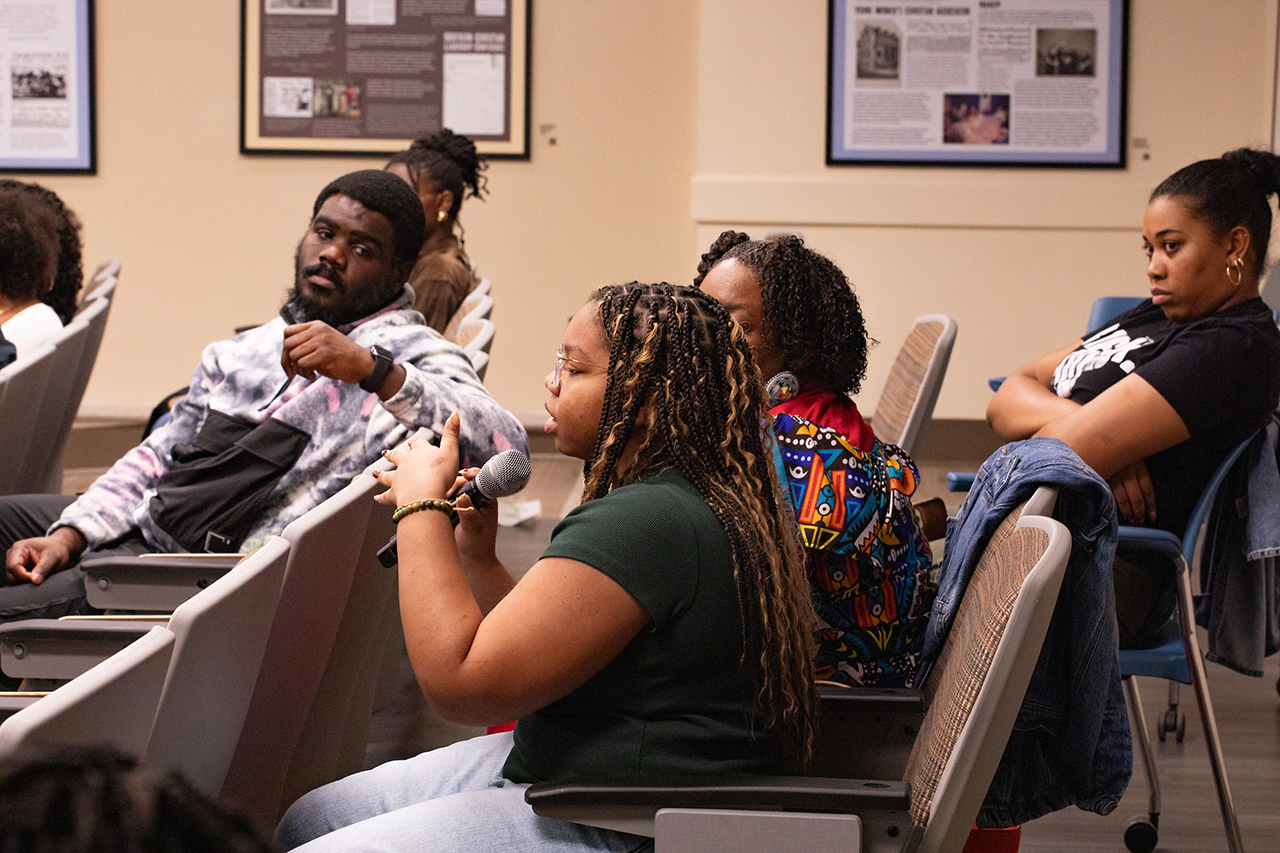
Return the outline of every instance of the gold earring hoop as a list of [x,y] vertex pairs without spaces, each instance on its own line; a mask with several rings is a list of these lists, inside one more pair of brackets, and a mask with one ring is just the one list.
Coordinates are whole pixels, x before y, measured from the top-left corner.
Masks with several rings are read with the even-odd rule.
[[437,215],[437,222],[444,222],[447,217],[446,212],[442,210],[438,210]]
[[[1238,288],[1242,281],[1244,264],[1242,257],[1237,257],[1227,266],[1226,271],[1227,278],[1231,282],[1233,286]],[[1230,275],[1233,270],[1237,273],[1234,278]]]

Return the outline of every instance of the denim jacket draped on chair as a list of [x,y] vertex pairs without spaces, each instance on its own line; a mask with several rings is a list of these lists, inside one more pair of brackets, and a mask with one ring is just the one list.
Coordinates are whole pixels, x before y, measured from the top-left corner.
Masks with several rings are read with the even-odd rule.
[[1280,452],[1277,447],[1280,430],[1275,418],[1255,436],[1219,491],[1209,521],[1205,551],[1201,569],[1201,594],[1196,601],[1196,621],[1208,630],[1207,658],[1245,674],[1261,678],[1264,658],[1280,651]]
[[[1112,568],[1116,544],[1117,514],[1109,486],[1058,439],[1036,438],[1003,446],[983,464],[957,518],[949,519],[938,590],[925,640],[924,657],[930,662],[940,650],[969,577],[988,539],[1006,515],[1042,485],[1060,490],[1055,516],[1072,532],[1072,548],[1067,572],[1046,640],[1008,744],[978,818],[979,827],[1014,826],[1072,804],[1102,815],[1114,810],[1127,786],[1132,767],[1132,745],[1117,659],[1117,635]],[[927,677],[927,663],[916,683]]]

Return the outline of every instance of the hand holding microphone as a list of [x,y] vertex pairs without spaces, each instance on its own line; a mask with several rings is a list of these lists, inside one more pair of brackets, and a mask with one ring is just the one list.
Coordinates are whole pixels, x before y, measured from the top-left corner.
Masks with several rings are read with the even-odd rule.
[[466,494],[476,509],[481,509],[495,499],[508,496],[517,492],[523,488],[529,479],[531,471],[529,458],[518,449],[509,449],[490,458],[481,468],[475,478],[462,484],[453,495],[454,499]]
[[[518,449],[510,449],[491,457],[481,468],[476,477],[462,484],[452,495],[454,500],[465,494],[470,498],[473,507],[481,509],[496,499],[514,494],[524,487],[530,476],[531,471],[528,457]],[[397,537],[393,536],[387,544],[378,553],[379,560],[384,567],[390,568],[398,562]]]

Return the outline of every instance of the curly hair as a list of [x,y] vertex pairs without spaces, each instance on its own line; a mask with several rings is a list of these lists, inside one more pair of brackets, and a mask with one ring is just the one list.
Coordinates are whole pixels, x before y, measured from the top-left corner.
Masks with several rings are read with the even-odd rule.
[[56,267],[51,288],[40,298],[58,314],[64,325],[70,322],[77,308],[79,291],[83,283],[81,224],[74,212],[64,204],[57,194],[41,185],[9,179],[0,179],[0,192],[13,191],[30,196],[47,206],[57,220],[57,246]]
[[415,189],[423,177],[429,178],[439,192],[448,190],[454,195],[448,217],[457,218],[464,196],[483,199],[487,189],[487,178],[483,173],[488,166],[480,157],[472,140],[447,128],[443,128],[431,136],[415,140],[408,149],[392,156],[385,166],[404,164]]
[[1165,196],[1180,196],[1189,199],[1191,213],[1210,227],[1217,236],[1225,235],[1238,225],[1244,225],[1250,233],[1250,253],[1253,257],[1249,277],[1256,278],[1264,270],[1272,223],[1272,214],[1268,197],[1280,194],[1280,157],[1269,151],[1241,148],[1226,153],[1220,158],[1201,160],[1180,169],[1160,183],[1151,194],[1150,200]]
[[[752,671],[765,714],[799,767],[812,756],[815,720],[815,693],[810,640],[815,621],[803,560],[759,425],[767,410],[762,389],[744,333],[718,302],[694,288],[633,283],[601,287],[591,297],[610,347],[608,373],[596,448],[584,467],[584,501],[602,497],[613,488],[631,483],[646,473],[674,468],[685,474],[723,525],[731,543],[743,628],[743,664]],[[640,437],[633,462],[619,474],[618,464],[633,435]]]
[[27,759],[6,761],[0,768],[0,851],[23,851],[27,853],[167,853],[178,850],[194,853],[271,853],[277,848],[260,836],[250,820],[202,793],[176,774],[163,775],[139,766],[134,759],[106,748],[66,748]]
[[0,192],[0,293],[16,303],[23,304],[39,300],[51,289],[56,269],[58,244],[57,239],[57,220],[47,206],[30,194],[18,192]]
[[726,230],[716,239],[699,264],[694,286],[700,287],[709,270],[724,260],[735,259],[754,273],[760,284],[764,315],[762,333],[774,338],[783,354],[784,366],[791,370],[801,369],[832,391],[856,395],[866,372],[868,350],[878,342],[868,336],[860,304],[847,277],[831,260],[804,245],[803,239],[794,234],[753,241],[744,233]]

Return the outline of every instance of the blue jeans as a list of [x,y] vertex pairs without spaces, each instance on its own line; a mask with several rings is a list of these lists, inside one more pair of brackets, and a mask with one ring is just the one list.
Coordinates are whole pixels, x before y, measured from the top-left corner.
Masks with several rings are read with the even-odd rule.
[[470,739],[402,761],[394,761],[316,789],[295,802],[286,813],[276,831],[276,841],[286,850],[298,848],[309,853],[328,851],[432,851],[563,853],[604,850],[610,853],[637,853],[652,850],[653,839],[538,817],[522,799],[527,786],[502,779],[502,768],[513,744],[511,732]]

